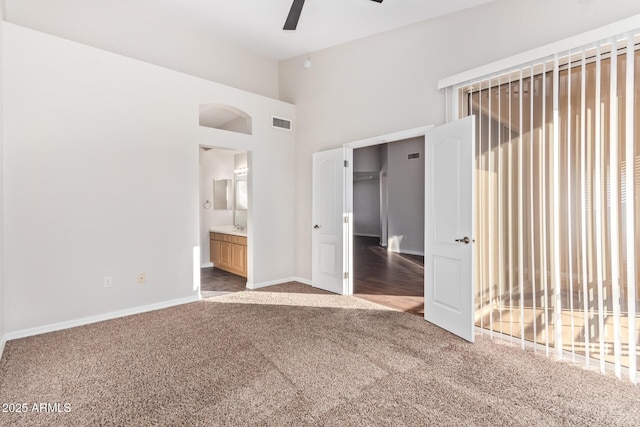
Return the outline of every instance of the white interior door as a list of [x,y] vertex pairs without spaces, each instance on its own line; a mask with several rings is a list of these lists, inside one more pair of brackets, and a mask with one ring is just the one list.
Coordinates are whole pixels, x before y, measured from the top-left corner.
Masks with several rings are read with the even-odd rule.
[[342,148],[315,153],[313,157],[312,233],[312,286],[339,294],[349,294],[349,261],[348,250],[350,234],[349,229],[351,218],[351,211],[346,193],[346,185],[352,174],[351,159],[353,150]]
[[425,319],[469,341],[474,342],[474,305],[473,266],[474,164],[475,138],[474,115],[431,129],[425,135],[425,315]]

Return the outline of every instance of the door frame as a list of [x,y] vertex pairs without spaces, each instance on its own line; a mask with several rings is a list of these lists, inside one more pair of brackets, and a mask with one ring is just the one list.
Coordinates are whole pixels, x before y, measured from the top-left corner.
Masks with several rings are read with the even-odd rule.
[[[253,260],[254,256],[253,249],[253,199],[253,157],[252,150],[244,148],[229,147],[222,144],[201,144],[198,145],[198,163],[200,159],[200,148],[222,150],[237,153],[246,153],[248,169],[247,174],[248,196],[249,200],[247,212],[247,246],[246,250],[247,262],[247,278],[246,287],[253,290]],[[201,289],[201,279],[200,272],[203,267],[202,252],[202,236],[205,229],[202,208],[201,199],[203,188],[202,165],[199,164],[198,189],[198,231],[199,243],[197,247],[197,252],[194,247],[193,273],[194,277],[193,289],[198,291],[199,297],[202,300]],[[235,215],[235,185],[234,188],[234,204],[231,215]]]
[[[354,141],[343,144],[343,148],[349,148],[354,149],[385,144],[421,136],[424,137],[427,131],[435,127],[435,125],[427,125],[419,127],[391,133]],[[349,232],[347,237],[348,243],[347,247],[348,253],[348,264],[345,266],[348,273],[348,281],[344,295],[353,295],[353,227],[349,227]],[[350,218],[353,218],[353,180],[348,180],[346,184],[345,195],[349,212],[348,213]]]

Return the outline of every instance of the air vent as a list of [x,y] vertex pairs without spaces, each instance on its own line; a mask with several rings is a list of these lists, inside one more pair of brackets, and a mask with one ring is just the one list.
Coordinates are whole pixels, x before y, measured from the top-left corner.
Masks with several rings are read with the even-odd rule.
[[408,154],[408,159],[419,159],[421,157],[420,154],[421,153],[410,153],[412,154]]
[[282,118],[280,117],[272,116],[272,127],[289,131],[293,130],[292,129],[292,121],[289,119]]

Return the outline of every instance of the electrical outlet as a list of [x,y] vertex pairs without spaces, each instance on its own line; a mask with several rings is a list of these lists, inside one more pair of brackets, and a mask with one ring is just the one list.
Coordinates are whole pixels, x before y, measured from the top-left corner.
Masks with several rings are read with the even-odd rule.
[[138,273],[137,278],[137,283],[140,284],[144,284],[146,281],[146,274],[144,273]]
[[104,287],[107,288],[113,287],[112,286],[112,278],[110,277],[105,277],[104,280]]

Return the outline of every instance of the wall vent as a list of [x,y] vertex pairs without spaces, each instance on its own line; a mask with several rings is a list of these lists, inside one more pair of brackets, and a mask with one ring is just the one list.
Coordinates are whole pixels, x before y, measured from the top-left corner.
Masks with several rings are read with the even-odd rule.
[[419,159],[421,157],[420,154],[421,153],[410,153],[412,154],[408,154],[408,159]]
[[275,116],[272,116],[272,127],[289,131],[292,131],[292,120],[279,117]]

